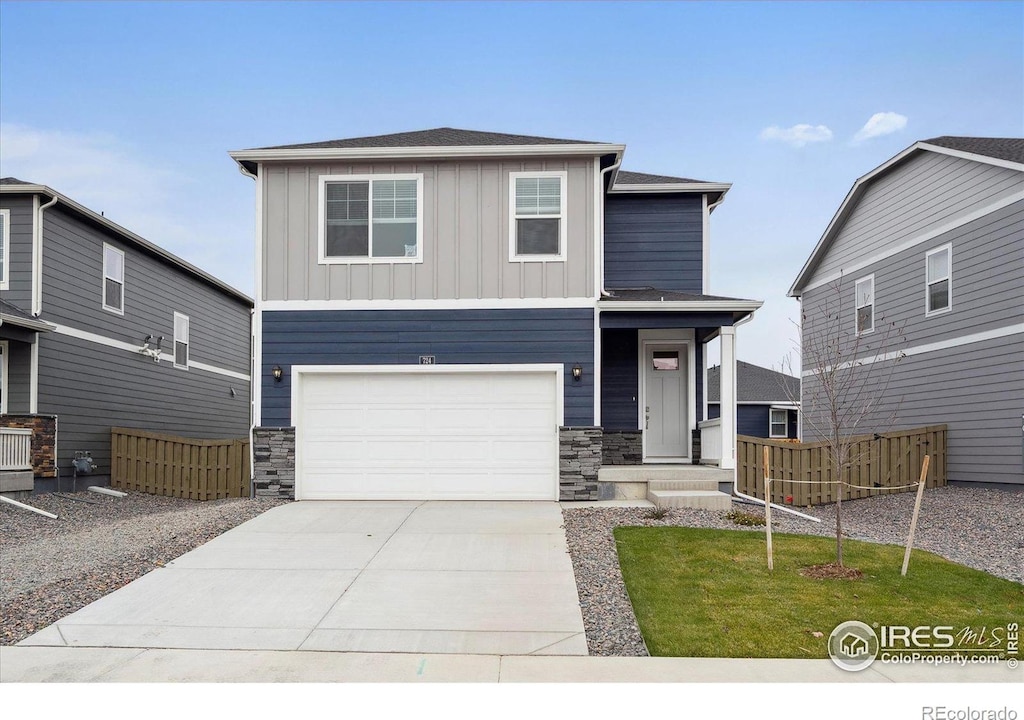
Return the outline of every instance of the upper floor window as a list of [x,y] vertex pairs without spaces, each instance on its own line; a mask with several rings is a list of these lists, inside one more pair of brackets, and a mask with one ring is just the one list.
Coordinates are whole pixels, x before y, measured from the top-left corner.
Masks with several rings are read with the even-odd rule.
[[124,252],[104,242],[103,251],[103,294],[102,305],[103,309],[124,315],[124,282],[125,260]]
[[926,254],[926,315],[944,312],[951,309],[951,244],[931,251]]
[[788,410],[784,408],[770,408],[770,430],[769,434],[770,438],[786,438],[788,435]]
[[174,316],[174,367],[188,370],[189,348],[189,327],[190,321],[189,317],[175,311]]
[[567,173],[563,171],[545,171],[541,172],[515,172],[510,174],[510,261],[557,261],[565,259],[565,202]]
[[857,335],[871,332],[874,328],[874,276],[870,275],[857,281],[855,287],[856,329]]
[[9,285],[9,264],[8,260],[10,243],[9,242],[10,211],[7,209],[0,209],[0,289],[8,289]]
[[340,176],[321,176],[320,181],[318,253],[320,263],[415,262],[422,262],[422,175],[385,175],[363,176]]

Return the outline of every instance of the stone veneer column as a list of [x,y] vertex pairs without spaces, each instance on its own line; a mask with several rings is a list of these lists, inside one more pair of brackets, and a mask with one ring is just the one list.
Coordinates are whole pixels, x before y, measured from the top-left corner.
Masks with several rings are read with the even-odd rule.
[[602,439],[603,433],[601,427],[561,427],[560,431],[559,470],[560,500],[598,500],[598,471],[602,463]]
[[256,427],[253,432],[253,450],[255,495],[260,496],[280,497],[294,499],[295,495],[295,427]]

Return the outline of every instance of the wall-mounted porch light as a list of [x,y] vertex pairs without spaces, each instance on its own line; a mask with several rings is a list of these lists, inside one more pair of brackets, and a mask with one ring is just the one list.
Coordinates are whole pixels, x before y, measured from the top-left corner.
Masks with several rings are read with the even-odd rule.
[[572,376],[574,381],[580,381],[583,373],[583,369],[580,364],[576,363],[572,368]]
[[281,382],[283,375],[283,371],[281,367],[277,365],[275,365],[272,371],[273,377],[275,382]]

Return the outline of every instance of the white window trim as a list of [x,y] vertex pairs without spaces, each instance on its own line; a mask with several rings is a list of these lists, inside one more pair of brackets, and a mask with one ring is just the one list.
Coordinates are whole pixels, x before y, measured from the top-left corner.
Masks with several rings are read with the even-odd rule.
[[[951,311],[953,306],[952,283],[952,244],[948,243],[942,246],[937,247],[927,252],[925,258],[925,317],[944,314]],[[929,283],[928,274],[928,268],[931,255],[946,251],[948,260],[946,277]],[[930,285],[946,279],[947,283],[948,302],[946,307],[932,311],[929,306],[930,299],[929,294]]]
[[[778,439],[784,439],[788,438],[789,426],[788,408],[778,407],[769,407],[769,438]],[[775,424],[772,419],[772,415],[776,412],[780,412],[784,413],[784,422],[785,430],[781,435],[773,433],[773,425]]]
[[[190,317],[182,313],[174,311],[174,319],[172,349],[171,353],[174,367],[180,369],[188,370],[189,366],[190,352]],[[185,364],[183,365],[178,363],[176,350],[179,340],[177,332],[179,317],[185,320],[188,333],[184,341],[186,348]]]
[[[424,213],[423,208],[423,173],[412,173],[410,174],[379,174],[323,175],[319,176],[318,195],[317,232],[318,264],[360,265],[365,264],[410,264],[423,262]],[[370,182],[368,223],[370,236],[370,249],[372,253],[372,227],[373,223],[372,212],[372,181],[385,181],[388,180],[416,180],[416,196],[417,207],[416,230],[417,255],[413,257],[369,257],[350,256],[342,257],[326,255],[326,206],[325,197],[326,185],[331,182]]]
[[9,290],[10,268],[10,238],[11,234],[10,227],[10,209],[0,209],[0,218],[2,218],[2,232],[0,232],[0,248],[3,254],[3,265],[0,269],[0,290]]
[[[126,282],[126,257],[124,251],[108,243],[103,243],[103,262],[102,285],[102,308],[106,311],[123,316],[124,315]],[[121,256],[122,277],[120,280],[122,290],[121,297],[121,308],[116,308],[108,305],[107,300],[107,296],[106,281],[108,278],[106,258],[108,248]],[[117,281],[111,277],[110,279]]]
[[9,362],[9,341],[0,341],[0,414],[6,415],[8,411],[8,384]]
[[[567,171],[518,171],[509,173],[508,194],[508,213],[509,221],[508,240],[509,262],[562,262],[566,261],[567,215]],[[516,202],[515,198],[516,180],[520,178],[540,178],[543,177],[558,177],[560,181],[559,246],[559,253],[546,255],[517,255],[516,250],[517,241],[516,226]],[[528,216],[532,218],[542,217],[550,218],[555,216]]]
[[[875,312],[877,305],[877,296],[875,290],[874,273],[856,280],[854,284],[854,327],[855,335],[867,335],[873,333],[875,329]],[[861,331],[858,326],[857,318],[859,309],[864,306],[857,305],[857,286],[866,281],[870,281],[871,285],[871,326],[868,330]]]

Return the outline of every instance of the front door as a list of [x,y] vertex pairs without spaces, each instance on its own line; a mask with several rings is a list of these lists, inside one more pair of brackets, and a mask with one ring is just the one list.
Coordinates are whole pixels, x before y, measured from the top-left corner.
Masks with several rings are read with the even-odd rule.
[[687,388],[686,345],[673,345],[654,344],[645,346],[644,395],[644,459],[664,460],[689,456],[689,447],[687,407]]

